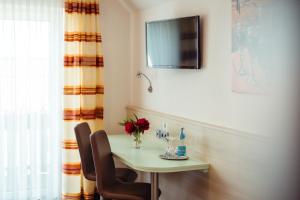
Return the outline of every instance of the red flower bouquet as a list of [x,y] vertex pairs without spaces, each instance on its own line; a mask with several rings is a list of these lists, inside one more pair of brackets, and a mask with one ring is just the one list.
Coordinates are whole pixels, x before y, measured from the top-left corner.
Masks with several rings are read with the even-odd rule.
[[141,140],[141,134],[144,134],[145,131],[149,129],[149,125],[150,125],[148,120],[144,118],[138,118],[134,113],[134,119],[128,118],[122,122],[121,121],[120,125],[124,126],[126,133],[134,136],[135,147],[138,148],[140,148]]

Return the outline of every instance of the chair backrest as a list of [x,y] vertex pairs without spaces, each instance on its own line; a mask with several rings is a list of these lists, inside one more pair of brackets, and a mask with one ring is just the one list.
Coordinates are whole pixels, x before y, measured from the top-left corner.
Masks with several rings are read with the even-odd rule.
[[115,173],[115,166],[108,138],[106,132],[102,130],[99,130],[90,136],[93,157],[95,165],[96,173],[96,181],[98,190],[101,194],[105,188],[110,186],[114,184],[116,182]]
[[74,128],[77,141],[79,147],[79,151],[81,160],[81,164],[83,172],[84,175],[86,179],[95,181],[96,177],[95,176],[95,169],[92,155],[92,151],[91,147],[90,138],[91,131],[89,126],[88,123],[84,122],[79,124]]

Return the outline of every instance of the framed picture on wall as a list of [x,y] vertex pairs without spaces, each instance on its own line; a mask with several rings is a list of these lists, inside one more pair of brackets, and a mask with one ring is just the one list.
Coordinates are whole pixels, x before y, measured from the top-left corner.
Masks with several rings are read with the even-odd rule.
[[272,24],[272,8],[271,4],[272,0],[232,0],[232,91],[240,93],[265,94],[267,92],[269,83],[269,78],[271,67],[268,59],[270,52],[268,52],[267,47],[270,39],[269,35]]

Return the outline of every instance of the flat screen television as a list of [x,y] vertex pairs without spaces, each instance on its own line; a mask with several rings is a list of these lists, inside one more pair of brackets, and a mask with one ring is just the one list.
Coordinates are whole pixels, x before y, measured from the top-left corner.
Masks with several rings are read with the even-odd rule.
[[182,69],[200,69],[201,67],[200,33],[200,17],[198,16],[189,17],[149,22],[146,23],[146,55],[147,65],[152,68],[159,68]]

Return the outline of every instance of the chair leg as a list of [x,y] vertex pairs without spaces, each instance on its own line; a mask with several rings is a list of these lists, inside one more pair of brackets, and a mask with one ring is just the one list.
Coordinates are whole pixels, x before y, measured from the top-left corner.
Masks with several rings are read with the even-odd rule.
[[96,192],[94,195],[94,200],[101,200],[101,196]]

